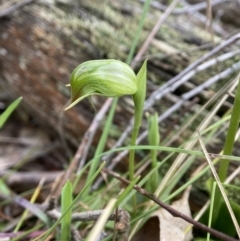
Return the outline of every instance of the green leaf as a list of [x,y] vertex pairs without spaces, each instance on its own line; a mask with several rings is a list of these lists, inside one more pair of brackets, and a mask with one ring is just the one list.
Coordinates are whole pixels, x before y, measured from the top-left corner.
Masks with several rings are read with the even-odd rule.
[[11,192],[7,185],[5,183],[1,177],[0,180],[0,192],[5,195],[8,196],[10,196]]
[[61,213],[64,215],[61,221],[61,240],[68,241],[72,240],[71,239],[71,224],[72,208],[71,208],[73,200],[72,195],[72,183],[69,181],[67,181],[62,190],[61,197]]
[[15,110],[20,103],[22,99],[22,97],[19,97],[19,98],[14,101],[14,102],[10,104],[6,110],[1,114],[0,119],[0,128],[2,128],[5,123],[14,110]]
[[156,112],[154,115],[150,115],[148,118],[148,140],[149,144],[154,146],[158,146],[160,142],[160,138],[158,124],[158,116]]
[[[237,233],[231,217],[229,213],[228,209],[222,197],[220,197],[220,199],[214,201],[217,201],[219,204],[219,209],[217,210],[215,210],[215,203],[213,209],[213,214],[215,214],[217,218],[214,220],[212,220],[211,228],[218,230],[230,236],[234,237]],[[239,204],[235,202],[230,200],[230,204],[237,220],[240,220],[240,206]],[[200,221],[201,223],[208,224],[209,210],[210,212],[209,207],[208,209],[201,218]]]
[[134,116],[135,120],[134,124],[134,128],[142,126],[141,125],[142,117],[144,104],[146,95],[146,91],[147,75],[147,60],[145,60],[142,66],[137,75],[137,92],[133,95],[133,99],[135,107],[135,111]]
[[[234,145],[235,140],[235,136],[239,126],[240,116],[240,78],[238,75],[238,84],[236,92],[233,106],[232,113],[229,126],[227,133],[226,139],[224,145],[223,154],[226,155],[231,155]],[[228,170],[229,162],[228,160],[224,159],[220,161],[220,166],[218,174],[221,181],[222,182],[224,182],[226,178]]]
[[[160,141],[160,138],[158,124],[158,116],[156,112],[154,115],[150,115],[148,118],[148,141],[150,145],[154,146],[158,146]],[[149,180],[149,183],[151,192],[155,192],[159,184],[159,179],[158,170],[156,170]],[[157,165],[157,150],[151,150],[151,157],[152,169],[154,169]]]

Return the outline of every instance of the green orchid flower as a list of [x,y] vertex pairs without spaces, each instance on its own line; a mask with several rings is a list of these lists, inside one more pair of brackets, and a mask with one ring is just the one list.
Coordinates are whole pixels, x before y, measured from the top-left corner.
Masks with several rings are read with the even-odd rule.
[[[76,67],[71,76],[70,86],[71,90],[71,104],[65,110],[69,109],[75,105],[83,99],[92,95],[100,95],[108,97],[120,97],[124,95],[131,95],[133,99],[135,108],[134,113],[134,128],[132,132],[131,145],[135,145],[142,119],[143,107],[145,99],[146,91],[146,65],[147,61],[144,62],[142,66],[137,75],[133,71],[129,65],[117,60],[112,59],[108,60],[98,60],[88,61],[83,63]],[[131,149],[129,159],[129,166],[130,180],[132,181],[134,177],[134,167],[135,151]]]
[[125,95],[134,95],[137,91],[137,79],[135,74],[131,68],[126,64],[120,61],[111,59],[109,60],[98,60],[88,61],[83,63],[76,67],[71,76],[70,86],[71,88],[71,104],[67,109],[71,108],[79,102],[86,97],[93,95],[100,95],[108,97],[119,97]]

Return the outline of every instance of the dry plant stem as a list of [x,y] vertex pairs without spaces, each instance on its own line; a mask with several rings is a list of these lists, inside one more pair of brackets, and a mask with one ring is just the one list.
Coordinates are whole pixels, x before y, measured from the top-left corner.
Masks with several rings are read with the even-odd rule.
[[93,140],[93,138],[98,128],[106,113],[109,109],[113,101],[113,99],[112,98],[108,98],[104,103],[100,110],[96,115],[91,124],[89,128],[84,135],[83,140],[81,146],[83,149],[82,157],[80,159],[77,172],[79,172],[84,165],[85,164],[87,155],[89,151],[90,146]]
[[[208,227],[205,225],[198,222],[187,216],[176,210],[170,206],[164,203],[160,200],[153,194],[148,193],[146,190],[136,185],[134,187],[135,190],[144,196],[148,198],[163,208],[170,213],[173,217],[177,217],[182,219],[190,223],[197,228],[209,233],[214,236],[222,240],[227,241],[237,241],[237,239],[231,237],[223,233]],[[126,185],[129,185],[130,183],[131,182],[124,178],[123,178],[118,174],[114,172],[104,169],[104,172],[116,178]]]
[[[187,14],[192,12],[193,13],[197,11],[199,11],[203,10],[207,8],[207,3],[205,2],[199,2],[201,3],[192,4],[194,5],[188,4],[190,5],[180,9],[176,9],[174,11],[173,9],[172,14]],[[162,11],[165,11],[167,8],[168,7],[156,1],[152,1],[151,4],[151,6]],[[221,3],[225,2],[229,2],[232,0],[212,0],[211,2],[211,6],[214,6]],[[145,2],[145,0],[140,0],[140,2]]]
[[[31,138],[23,138],[25,137],[18,138],[3,136],[1,136],[0,139],[0,143],[8,143],[19,144],[23,145],[32,146],[33,144],[33,142]],[[43,145],[38,145],[41,146]]]
[[[74,241],[79,241],[83,240],[80,234],[74,226],[75,225],[71,225],[71,237],[72,237]],[[61,217],[61,213],[58,210],[54,209],[53,210],[47,211],[47,215],[51,218],[55,220],[57,220]]]
[[[123,239],[127,237],[130,225],[130,216],[127,211],[126,211],[122,209],[118,209],[118,210],[114,212],[110,215],[108,220],[115,221],[115,229],[117,236],[118,240],[124,240],[126,239]],[[84,222],[91,221],[96,221],[100,217],[104,210],[96,210],[94,211],[90,211],[79,213],[74,213],[72,216],[72,220],[73,222],[80,221]],[[58,210],[54,209],[47,212],[48,216],[56,220],[60,218],[61,214]]]
[[[191,18],[195,19],[200,22],[200,23],[203,27],[207,21],[207,17],[205,15],[198,11],[194,11],[193,13],[193,11],[188,14],[192,14]],[[225,31],[219,24],[214,23],[213,26],[213,28],[214,32],[223,37],[229,36],[229,32]],[[189,8],[193,5],[190,5],[187,1],[183,0],[182,1],[183,6],[187,8],[188,6]]]
[[35,204],[33,203],[32,203],[26,199],[18,195],[12,194],[11,196],[3,195],[5,194],[0,194],[0,200],[6,201],[7,200],[11,201],[22,207],[27,210],[33,214],[35,214],[40,211],[41,211],[41,208]]
[[[23,234],[25,233],[23,232],[17,232],[11,233],[8,232],[4,233],[0,233],[0,239],[1,241],[13,239],[14,238],[22,235]],[[25,237],[31,239],[32,239],[37,237],[44,233],[45,231],[43,230],[41,231],[37,231],[33,232],[30,234]]]
[[130,67],[135,68],[137,63],[141,58],[147,49],[150,44],[152,40],[155,36],[159,30],[159,29],[164,22],[165,22],[167,18],[171,13],[177,4],[180,0],[174,0],[166,10],[160,17],[157,23],[152,30],[148,36],[146,40],[133,60]]
[[45,212],[55,209],[57,206],[57,202],[56,198],[52,197],[50,199],[45,201],[45,202],[40,205],[41,210],[43,210]]
[[48,172],[12,172],[12,173],[8,171],[0,171],[0,177],[2,177],[7,176],[6,181],[7,185],[12,186],[21,184],[24,185],[28,185],[29,183],[34,186],[34,185],[38,185],[39,181],[44,177],[45,179],[45,183],[49,183],[54,181],[56,177],[62,173],[62,171]]
[[[176,9],[172,11],[172,14],[177,14],[175,15],[182,14],[192,14],[192,16],[193,18],[198,20],[203,24],[205,24],[207,20],[205,15],[204,15],[197,11],[199,11],[206,8],[206,2],[196,3],[198,4],[191,5],[187,2],[182,0],[181,2],[184,6],[184,8],[180,9]],[[218,25],[216,24],[213,25],[214,32],[215,32],[221,36],[223,37],[228,35],[228,33]],[[151,4],[151,6],[157,9],[164,11],[168,8],[164,5],[156,1],[152,1]],[[224,2],[232,1],[230,0],[214,0],[216,1],[212,1],[212,6]],[[140,2],[144,2],[144,0],[140,0]]]
[[207,5],[206,14],[208,21],[206,23],[206,30],[207,28],[210,34],[211,34],[211,38],[212,42],[214,42],[214,38],[213,23],[212,8],[212,0],[207,0]]
[[71,232],[73,240],[74,241],[82,241],[83,240],[81,236],[76,227],[72,226]]
[[24,0],[22,1],[21,1],[8,8],[1,11],[0,12],[0,18],[6,17],[7,16],[11,14],[18,9],[30,3],[36,1],[34,0]]
[[112,98],[108,98],[105,102],[101,109],[97,114],[93,120],[90,126],[86,132],[85,133],[81,143],[77,151],[74,156],[72,161],[69,166],[60,184],[53,194],[55,197],[59,197],[61,190],[67,179],[69,179],[76,169],[78,167],[78,171],[84,166],[88,152],[94,136],[100,123],[103,118],[105,114],[109,109],[110,105],[111,105],[113,100]]
[[[186,113],[190,113],[192,108],[199,102],[199,98],[197,97],[196,96],[193,100],[188,103],[187,104],[184,108],[180,110],[180,116],[185,116]],[[162,141],[169,136],[172,131],[172,127],[177,125],[180,121],[179,118],[175,118],[169,125],[169,126],[166,130],[166,131],[161,137],[161,139]],[[168,146],[173,142],[172,140],[165,145]]]
[[153,92],[145,103],[144,109],[147,109],[152,106],[155,102],[160,100],[163,96],[163,90],[167,89],[168,88],[173,84],[178,81],[179,81],[187,74],[205,61],[209,58],[216,54],[228,46],[234,43],[240,39],[240,33],[238,33],[227,40],[223,42],[216,47],[212,50],[207,53],[202,57],[190,65],[176,76],[170,80],[165,84],[162,86],[157,90]]
[[[13,194],[10,197],[3,194],[0,194],[0,201],[4,201],[9,200],[9,202],[11,201],[29,211],[25,219],[26,220],[33,217],[36,210],[38,209],[44,211],[48,209],[49,208],[53,208],[54,206],[50,203],[52,203],[51,201],[47,201],[44,203],[40,205],[35,204],[30,202],[26,199],[20,196]],[[16,226],[19,222],[20,221],[20,217],[12,219],[10,223],[3,228],[5,229],[1,231],[7,232],[11,232]],[[1,241],[1,236],[0,239]]]
[[[96,221],[100,216],[103,212],[105,210],[96,210],[92,211],[89,211],[77,213],[73,213],[72,216],[72,220],[73,222],[78,221],[86,222],[89,221]],[[129,221],[130,217],[127,211],[126,211],[122,209],[118,209],[118,210],[119,211],[115,212],[109,216],[109,220],[114,221],[116,218],[116,214],[117,216],[117,222],[121,222],[126,223],[126,226],[129,226]],[[54,209],[47,212],[47,213],[51,218],[55,219],[59,219],[61,216],[61,212],[60,212],[56,209]]]

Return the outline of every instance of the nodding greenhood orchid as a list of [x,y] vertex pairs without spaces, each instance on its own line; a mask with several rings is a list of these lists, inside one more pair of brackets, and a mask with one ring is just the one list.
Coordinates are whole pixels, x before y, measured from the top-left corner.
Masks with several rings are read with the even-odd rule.
[[[133,71],[129,65],[117,60],[112,59],[108,60],[98,60],[88,61],[81,64],[72,72],[70,84],[71,90],[71,104],[65,110],[69,109],[86,97],[96,94],[108,97],[119,97],[125,95],[132,95],[134,103],[134,127],[132,132],[131,145],[135,145],[139,129],[141,124],[142,118],[143,109],[146,93],[146,76],[147,72],[146,67],[147,61],[144,62],[142,66],[137,75]],[[135,150],[130,150],[129,166],[130,180],[133,180],[134,176],[134,156]]]
[[86,97],[96,94],[108,97],[119,97],[125,95],[134,95],[137,91],[137,78],[135,74],[131,68],[126,64],[117,60],[111,59],[109,60],[98,60],[88,61],[83,63],[76,67],[74,71],[72,72],[70,84],[71,90],[71,104],[66,108],[68,109],[72,107]]

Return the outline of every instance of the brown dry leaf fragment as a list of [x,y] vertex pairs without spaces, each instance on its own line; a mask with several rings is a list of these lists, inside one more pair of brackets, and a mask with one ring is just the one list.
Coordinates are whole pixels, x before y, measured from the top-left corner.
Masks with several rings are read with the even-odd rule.
[[[181,218],[173,217],[169,212],[162,208],[155,211],[149,219],[138,232],[131,241],[143,241],[147,240],[156,241],[190,241],[192,238],[192,229],[189,223],[182,219]],[[188,216],[191,217],[191,214],[189,206],[188,200],[190,188],[185,191],[185,192],[182,198],[172,203],[171,207]]]

